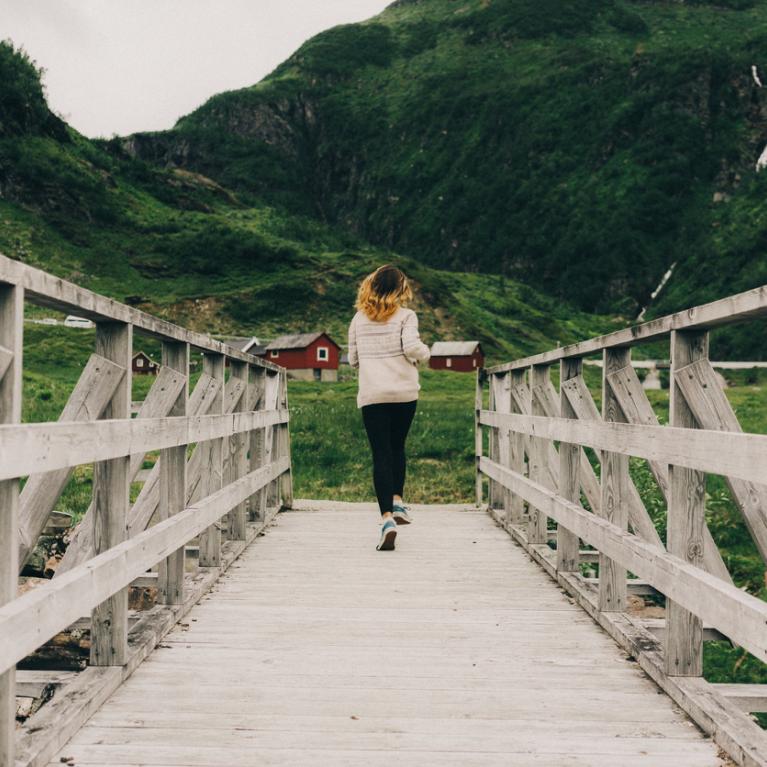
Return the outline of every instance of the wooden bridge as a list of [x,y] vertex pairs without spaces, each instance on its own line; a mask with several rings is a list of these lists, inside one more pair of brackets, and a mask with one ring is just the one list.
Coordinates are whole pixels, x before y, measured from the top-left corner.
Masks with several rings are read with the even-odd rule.
[[[705,522],[705,474],[724,475],[760,554],[767,554],[767,435],[744,434],[708,363],[708,332],[725,323],[756,322],[767,314],[767,287],[596,339],[479,372],[476,399],[476,505],[414,508],[415,524],[401,531],[394,554],[376,553],[373,505],[293,500],[286,377],[282,368],[0,256],[0,542],[0,767],[65,764],[182,767],[274,765],[505,765],[660,767],[767,765],[767,735],[748,714],[767,711],[767,685],[712,685],[701,676],[704,645],[713,638],[727,641],[767,661],[767,604],[735,586]],[[57,423],[21,424],[24,301],[90,318],[96,323],[96,347]],[[18,575],[75,467],[93,463],[93,499],[53,579],[18,596]],[[630,362],[632,346],[671,338],[671,425],[660,426]],[[27,670],[25,660],[62,631],[74,625],[90,635],[90,660],[83,671]],[[132,333],[160,340],[163,366],[134,419],[130,417]],[[647,461],[668,506],[667,542],[662,542],[629,475],[629,456]],[[604,359],[601,414],[582,379],[583,361],[597,353]],[[629,605],[635,594],[649,594],[664,607],[662,618],[645,619]],[[129,590],[156,588],[156,605],[129,610]],[[35,698],[37,709],[20,727],[15,722],[18,699]],[[140,488],[132,483],[153,450],[160,455]],[[190,349],[204,353],[201,371],[192,375]],[[549,375],[557,367],[558,391]]]

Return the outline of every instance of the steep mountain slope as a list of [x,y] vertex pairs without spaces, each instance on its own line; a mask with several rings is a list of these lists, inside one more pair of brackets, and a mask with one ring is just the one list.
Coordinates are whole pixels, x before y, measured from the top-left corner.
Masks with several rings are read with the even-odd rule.
[[116,157],[74,131],[48,111],[37,70],[23,55],[0,42],[0,251],[132,304],[207,332],[257,333],[268,337],[279,332],[325,327],[343,341],[358,280],[379,263],[391,260],[401,263],[414,279],[425,338],[473,337],[482,341],[493,356],[507,358],[605,330],[614,322],[574,310],[523,285],[492,275],[465,275],[435,270],[418,262],[366,244],[357,237],[334,230],[318,221],[261,204],[256,206],[208,178],[185,169],[161,169],[127,157]]
[[[377,244],[405,251],[429,265],[473,271],[502,272],[590,310],[637,312],[670,264],[678,262],[666,309],[697,301],[696,290],[725,296],[733,279],[745,287],[763,280],[767,261],[757,244],[765,229],[747,213],[762,202],[762,181],[755,177],[754,165],[767,141],[767,95],[757,82],[759,72],[767,83],[767,3],[763,0],[580,0],[399,0],[371,22],[335,28],[309,41],[269,77],[251,88],[217,95],[166,133],[136,135],[121,143],[122,149],[151,161],[195,169],[246,195],[335,223]],[[735,258],[736,274],[715,269],[694,288],[688,275]],[[717,235],[732,217],[731,237]]]

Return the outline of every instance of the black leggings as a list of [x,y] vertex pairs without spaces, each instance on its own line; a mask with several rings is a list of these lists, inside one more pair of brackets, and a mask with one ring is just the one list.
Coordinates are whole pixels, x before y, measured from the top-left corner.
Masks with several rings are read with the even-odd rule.
[[393,511],[393,495],[403,495],[406,470],[405,441],[416,410],[417,401],[401,403],[387,403],[367,405],[361,408],[363,420],[371,448],[373,459],[373,476],[375,489],[381,514]]

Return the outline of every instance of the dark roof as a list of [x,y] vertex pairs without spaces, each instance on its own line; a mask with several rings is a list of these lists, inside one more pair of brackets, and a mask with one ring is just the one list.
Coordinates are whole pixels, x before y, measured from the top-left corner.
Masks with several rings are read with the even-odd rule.
[[444,341],[436,342],[432,345],[431,352],[431,356],[471,356],[480,345],[478,341],[458,341],[454,342]]
[[320,337],[324,335],[336,346],[340,348],[338,344],[329,337],[323,330],[319,332],[288,335],[281,336],[266,345],[266,350],[277,350],[300,349],[307,347]]

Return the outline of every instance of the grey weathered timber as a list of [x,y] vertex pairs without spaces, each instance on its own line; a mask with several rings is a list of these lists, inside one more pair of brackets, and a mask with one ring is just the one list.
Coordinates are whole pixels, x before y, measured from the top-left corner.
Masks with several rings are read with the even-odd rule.
[[[161,417],[169,415],[187,382],[186,376],[171,368],[162,366],[137,414],[136,419]],[[91,503],[72,534],[65,553],[56,570],[54,577],[59,576],[92,555],[92,534],[93,526],[92,519],[93,507]],[[131,482],[134,481],[143,464],[145,453],[139,452],[131,456],[129,473]]]
[[[559,446],[560,469],[559,474],[559,493],[563,498],[580,504],[580,474],[581,446],[563,442]],[[579,538],[563,525],[557,525],[557,571],[567,571],[578,572],[580,563],[579,548]],[[570,358],[560,362],[560,383],[582,374],[582,359]],[[563,418],[576,418],[577,416],[571,406],[564,390],[560,391],[560,413]]]
[[[225,444],[226,453],[224,482],[228,483],[242,477],[248,472],[247,461],[247,433],[237,433],[231,435]],[[244,540],[246,535],[247,505],[243,503],[234,508],[227,517],[227,537],[233,540]],[[230,366],[231,376],[230,380],[237,380],[243,384],[243,393],[239,398],[234,412],[243,412],[248,410],[248,385],[249,365],[233,360]]]
[[[510,456],[509,468],[520,474],[525,474],[525,447],[526,438],[521,434],[513,430],[509,430]],[[509,380],[510,408],[512,412],[521,413],[520,404],[518,398],[514,396],[514,392],[525,386],[525,370],[510,371]],[[510,516],[509,523],[518,525],[522,524],[525,512],[524,500],[516,494],[510,492]],[[482,435],[480,433],[479,438],[481,442]]]
[[[266,373],[262,368],[252,367],[250,371],[249,384],[249,402],[248,409],[254,411],[263,410],[266,406],[265,388],[266,382]],[[250,466],[250,472],[264,465],[265,461],[265,429],[255,429],[250,432],[249,454]],[[261,490],[249,499],[250,516],[252,520],[264,520],[266,513],[266,492]]]
[[[279,477],[281,492],[281,509],[291,509],[293,504],[293,479],[291,453],[291,445],[289,424],[287,420],[277,425],[280,443],[279,457],[288,460],[288,470]],[[289,411],[288,384],[287,372],[283,370],[280,374],[280,396],[278,404],[279,410]]]
[[480,426],[479,417],[483,407],[483,386],[484,370],[480,368],[476,370],[475,385],[474,422],[474,428],[475,444],[474,448],[475,458],[475,501],[478,507],[482,505],[484,493],[483,488],[484,483],[483,476],[480,470],[480,460],[483,454],[483,433]]
[[[183,510],[186,504],[186,445],[180,445],[175,447],[163,449],[160,455],[160,500],[157,518],[162,521]],[[181,604],[184,599],[183,589],[184,585],[185,549],[181,546],[158,564],[158,593],[159,601],[164,604]],[[162,365],[179,373],[188,381],[189,373],[189,346],[186,342],[164,341],[162,345]],[[187,412],[188,389],[186,382],[168,413],[171,416],[185,416]]]
[[[511,412],[512,401],[510,387],[510,374],[489,377],[492,385],[495,389],[494,405],[497,412]],[[510,433],[508,428],[502,427],[494,431],[497,435],[497,448],[498,462],[502,465],[511,466],[511,454]],[[507,520],[511,522],[511,494],[503,486],[497,486],[496,491],[496,497],[500,508],[504,509],[504,514]]]
[[[200,456],[200,497],[205,498],[221,489],[223,482],[224,439],[220,438],[203,442],[197,445]],[[221,522],[217,520],[200,534],[199,567],[219,567],[221,554]],[[210,412],[217,414],[224,413],[224,401],[225,359],[221,354],[206,353],[203,358],[203,372],[220,382],[221,388],[211,404]]]
[[[705,473],[677,466],[671,464],[667,528],[667,545],[669,553],[697,566],[701,566],[704,541],[706,477]],[[703,643],[701,618],[668,598],[666,608],[667,630],[665,640],[665,652],[666,672],[671,676],[700,676],[702,672],[702,659]],[[704,331],[674,331],[671,335],[671,394],[669,419],[672,426],[692,429],[696,427],[695,418],[676,381],[676,371],[708,355],[708,333]]]
[[281,370],[279,366],[241,351],[201,333],[194,332],[83,288],[75,284],[0,254],[0,281],[25,288],[26,299],[36,304],[90,319],[97,323],[113,321],[128,323],[143,334],[162,340],[172,340],[189,343],[194,348],[220,354],[276,371]]
[[[96,556],[126,541],[130,488],[130,456],[95,462],[93,480],[93,549]],[[90,664],[94,666],[109,666],[122,665],[127,661],[128,601],[127,587],[115,592],[93,608],[91,615],[91,633]],[[119,385],[104,409],[106,419],[130,419],[131,389],[132,327],[125,323],[97,323],[96,334],[96,352],[122,368],[124,372]]]
[[[60,422],[92,421],[100,417],[124,380],[126,368],[97,353],[90,357],[59,418]],[[19,566],[23,567],[59,498],[71,476],[73,468],[66,468],[40,474],[32,474],[25,485],[20,497]]]
[[[629,515],[628,500],[630,480],[629,473],[628,456],[620,452],[604,451],[601,458],[601,484],[602,488],[600,514],[603,518],[621,530],[628,530]],[[599,606],[602,611],[622,612],[625,608],[627,593],[626,579],[627,575],[625,567],[600,551],[599,568]],[[625,417],[606,379],[608,373],[629,363],[630,359],[630,349],[623,348],[605,349],[603,360],[603,389],[602,393],[603,419],[606,423],[622,421]]]
[[[183,626],[168,634],[160,647],[49,763],[71,756],[75,764],[188,765],[211,767],[250,767],[261,764],[331,767],[358,765],[412,767],[436,764],[459,767],[722,767],[716,749],[580,610],[481,512],[434,507],[414,507],[417,523],[398,537],[397,551],[386,557],[375,551],[375,512],[372,505],[296,502],[302,510],[279,515],[275,523],[220,581],[214,597],[197,604]],[[417,585],[397,593],[379,587],[391,574],[393,558],[403,582]],[[381,664],[381,643],[398,647],[397,663]],[[456,538],[477,543],[456,549]]]
[[[741,432],[742,428],[735,413],[719,383],[715,371],[707,358],[701,358],[677,370],[675,374],[675,382],[700,428],[714,431]],[[745,522],[763,559],[767,560],[767,486],[731,477],[726,478],[734,499],[742,511]]]
[[[645,391],[632,366],[628,365],[607,375],[608,382],[628,422],[631,423],[658,426],[659,422]],[[707,571],[720,577],[727,581],[732,582],[731,576],[713,539],[707,525],[704,527],[704,547],[702,565]],[[657,461],[647,461],[663,496],[667,503],[669,498],[669,470],[668,463]],[[644,524],[649,525],[656,536],[655,528],[645,510],[645,514],[641,516]],[[636,506],[632,493],[632,510]],[[632,524],[638,515],[632,514]],[[657,543],[661,544],[659,536]]]
[[[266,387],[266,405],[267,409],[272,409],[277,407],[280,400],[280,393],[281,385],[280,376],[276,374],[267,374]],[[265,434],[266,446],[265,444],[266,460],[267,464],[279,457],[279,452],[280,446],[276,427],[271,427],[266,430]],[[280,494],[281,489],[279,484],[276,480],[267,488],[267,506],[270,508],[279,507],[281,503]]]
[[[499,433],[501,429],[491,429],[488,435],[488,457],[494,461],[499,462]],[[498,486],[491,480],[488,481],[488,503],[491,508],[498,508],[502,506],[502,501],[501,496],[504,492],[502,487]],[[499,392],[500,380],[495,376],[489,376],[488,406],[491,411],[499,411],[496,400]]]
[[568,357],[581,357],[599,352],[607,348],[628,347],[665,337],[673,330],[692,329],[707,329],[767,316],[767,285],[755,289],[647,322],[642,324],[536,355],[489,368],[488,373],[496,373],[516,369],[527,368],[533,365],[548,365]]
[[[550,487],[555,487],[551,474],[553,463],[550,451],[550,443],[544,438],[533,436],[530,440],[530,475],[533,480]],[[545,387],[549,380],[549,366],[532,366],[529,371],[530,381],[530,394],[531,400],[530,411],[533,416],[544,415],[544,409],[535,393],[536,388]],[[528,525],[528,537],[531,543],[545,543],[547,532],[547,518],[539,508],[531,507]]]
[[[0,376],[0,423],[6,424],[21,422],[22,392],[23,323],[24,308],[23,288],[0,283],[0,345],[11,357],[5,356],[4,370]],[[0,607],[16,598],[18,571],[18,552],[17,539],[19,528],[19,478],[11,478],[0,481]],[[0,765],[12,765],[14,758],[15,723],[16,707],[15,668],[10,668],[0,673]]]

